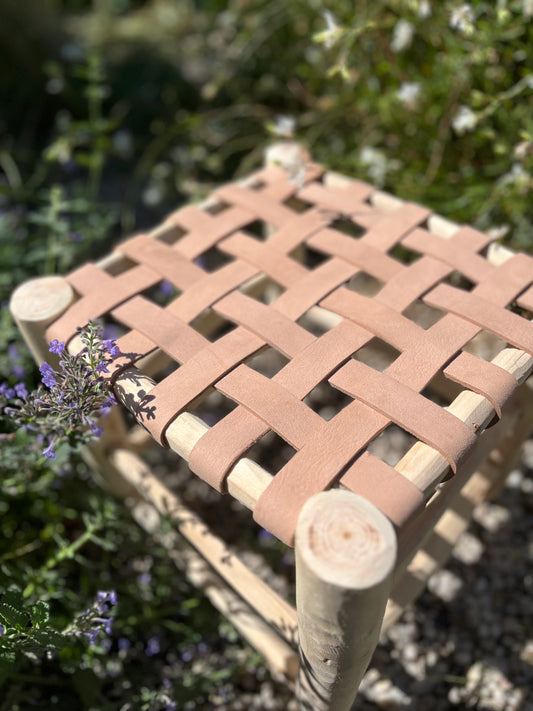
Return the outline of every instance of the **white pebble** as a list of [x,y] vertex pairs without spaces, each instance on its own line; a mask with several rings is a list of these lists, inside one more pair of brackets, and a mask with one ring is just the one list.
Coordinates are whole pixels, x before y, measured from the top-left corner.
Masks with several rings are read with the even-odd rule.
[[455,598],[462,587],[463,584],[460,578],[449,570],[444,569],[439,571],[432,576],[428,583],[428,589],[435,595],[444,601],[449,602]]

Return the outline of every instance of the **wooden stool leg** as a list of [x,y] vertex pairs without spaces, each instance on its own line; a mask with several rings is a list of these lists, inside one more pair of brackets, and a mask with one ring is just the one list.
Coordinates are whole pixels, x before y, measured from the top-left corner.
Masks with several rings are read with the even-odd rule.
[[296,584],[300,653],[300,668],[297,693],[301,708],[316,711],[349,711],[356,695],[359,684],[378,642],[381,625],[391,586],[392,574],[396,560],[396,535],[390,522],[378,509],[364,499],[348,491],[338,489],[317,494],[306,503],[300,515],[296,532]]
[[30,280],[20,285],[13,294],[10,303],[10,310],[21,333],[37,364],[41,365],[45,359],[53,365],[56,357],[48,351],[48,344],[45,336],[46,328],[68,308],[74,299],[74,292],[69,283],[61,277],[55,276],[48,276]]

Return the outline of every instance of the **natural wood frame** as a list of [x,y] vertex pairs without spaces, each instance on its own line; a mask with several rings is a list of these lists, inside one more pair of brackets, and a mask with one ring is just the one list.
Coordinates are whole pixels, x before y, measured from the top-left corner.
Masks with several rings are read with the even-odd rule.
[[[212,534],[191,510],[152,474],[134,450],[138,445],[127,433],[116,414],[109,422],[103,443],[89,449],[87,455],[112,492],[125,499],[138,523],[162,542],[193,583],[204,590],[213,603],[263,655],[272,669],[290,681],[297,679],[298,659],[294,646],[299,645],[300,671],[296,687],[302,708],[349,710],[380,634],[421,591],[430,575],[442,566],[470,520],[474,506],[500,488],[512,464],[511,459],[533,427],[533,404],[527,379],[533,369],[533,356],[509,347],[496,356],[493,362],[508,371],[522,386],[502,422],[487,430],[495,414],[492,404],[483,396],[464,390],[447,409],[464,422],[476,426],[479,436],[467,464],[448,482],[441,484],[449,468],[448,461],[432,448],[418,441],[395,467],[424,493],[428,505],[404,530],[396,531],[380,511],[360,497],[342,488],[317,494],[306,504],[300,516],[296,532],[297,611],[240,562],[224,542]],[[10,306],[15,319],[37,362],[50,358],[45,338],[46,326],[66,310],[74,297],[70,285],[59,277],[46,277],[25,283],[14,293]],[[234,466],[227,479],[229,493],[251,510],[271,480],[271,474],[245,457]],[[180,414],[165,433],[170,447],[185,460],[209,427],[191,413]],[[139,397],[139,390],[148,391],[153,381],[135,368],[138,379],[131,378],[131,369],[116,380],[116,392]],[[176,537],[157,534],[159,517],[168,515],[187,544],[176,554]],[[446,239],[459,227],[439,217],[432,217],[431,231]],[[378,191],[371,200],[385,210],[402,204],[397,198]],[[494,244],[487,257],[494,263],[503,263],[513,253]],[[341,186],[351,179],[329,172],[325,177],[326,184]],[[100,266],[118,266],[120,253],[101,261]],[[328,314],[316,306],[317,318],[328,319]],[[339,616],[352,622],[338,625]],[[151,233],[156,237],[163,227]]]

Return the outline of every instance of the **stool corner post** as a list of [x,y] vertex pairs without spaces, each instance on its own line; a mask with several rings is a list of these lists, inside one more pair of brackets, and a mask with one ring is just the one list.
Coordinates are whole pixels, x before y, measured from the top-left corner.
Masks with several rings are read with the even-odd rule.
[[10,311],[36,363],[40,365],[45,360],[53,360],[53,355],[49,354],[46,333],[47,327],[65,311],[74,300],[74,290],[67,280],[59,276],[45,276],[28,280],[19,285],[12,294],[9,304]]
[[396,534],[390,521],[375,507],[363,498],[347,490],[336,489],[318,494],[307,501],[299,516],[295,538],[296,564],[296,590],[299,636],[300,667],[297,692],[300,708],[318,711],[349,711],[356,695],[359,684],[377,645],[384,613],[391,589],[397,551]]

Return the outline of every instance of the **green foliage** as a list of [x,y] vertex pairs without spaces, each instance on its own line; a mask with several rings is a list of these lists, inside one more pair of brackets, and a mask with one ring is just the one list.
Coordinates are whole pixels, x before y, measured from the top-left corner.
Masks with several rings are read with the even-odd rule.
[[15,669],[18,663],[19,655],[40,652],[47,650],[60,650],[72,643],[69,636],[60,632],[48,625],[49,619],[49,606],[46,602],[39,600],[32,604],[25,600],[20,590],[14,586],[6,590],[0,590],[0,623],[2,627],[2,633],[0,637],[0,684],[8,677],[9,673]]

